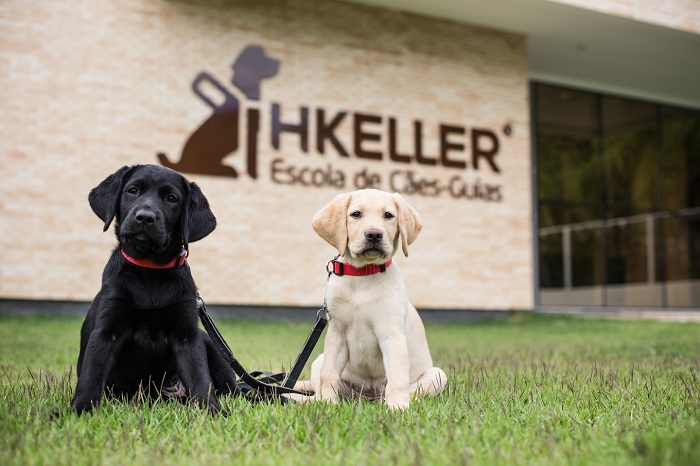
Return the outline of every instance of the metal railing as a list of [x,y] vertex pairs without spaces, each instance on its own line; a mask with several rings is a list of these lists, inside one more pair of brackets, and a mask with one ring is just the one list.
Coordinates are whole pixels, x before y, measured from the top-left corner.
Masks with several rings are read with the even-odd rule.
[[685,218],[700,217],[700,208],[689,208],[672,211],[661,211],[631,216],[600,220],[594,220],[554,226],[543,227],[539,229],[539,237],[562,234],[562,246],[563,289],[572,289],[573,274],[572,265],[572,247],[571,238],[572,232],[596,230],[601,231],[607,228],[616,227],[623,227],[638,224],[645,224],[646,248],[647,283],[656,283],[655,271],[656,267],[655,221],[663,219],[674,218]]

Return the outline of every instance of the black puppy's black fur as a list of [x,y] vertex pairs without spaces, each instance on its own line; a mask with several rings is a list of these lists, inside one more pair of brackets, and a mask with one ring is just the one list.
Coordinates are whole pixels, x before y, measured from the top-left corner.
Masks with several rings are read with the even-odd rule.
[[72,406],[80,413],[89,411],[99,403],[102,393],[106,390],[117,396],[132,397],[141,390],[156,397],[164,384],[179,379],[186,390],[186,395],[217,413],[220,409],[215,393],[227,394],[236,391],[235,375],[205,332],[199,329],[195,284],[187,264],[178,268],[158,269],[146,268],[127,261],[120,250],[135,259],[149,259],[156,264],[166,264],[188,247],[188,243],[202,239],[214,230],[217,222],[198,186],[171,169],[155,165],[138,165],[119,169],[90,192],[89,204],[104,223],[105,232],[115,216],[115,231],[118,242],[103,272],[101,289],[93,301],[82,327],[80,350],[77,368],[78,380]]

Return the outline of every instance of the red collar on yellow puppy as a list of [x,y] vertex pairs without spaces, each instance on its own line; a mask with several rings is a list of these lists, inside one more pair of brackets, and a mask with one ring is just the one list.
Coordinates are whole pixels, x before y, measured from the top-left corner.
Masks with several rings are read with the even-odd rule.
[[130,256],[121,248],[121,253],[124,258],[129,262],[135,265],[146,268],[155,269],[162,269],[179,268],[183,266],[185,262],[188,255],[188,251],[184,249],[182,251],[179,255],[166,264],[157,264],[149,259],[137,259]]
[[389,259],[385,264],[371,264],[358,268],[348,263],[340,262],[336,258],[328,262],[327,267],[327,273],[342,276],[346,275],[353,276],[366,276],[385,272],[387,268],[391,265],[393,259]]

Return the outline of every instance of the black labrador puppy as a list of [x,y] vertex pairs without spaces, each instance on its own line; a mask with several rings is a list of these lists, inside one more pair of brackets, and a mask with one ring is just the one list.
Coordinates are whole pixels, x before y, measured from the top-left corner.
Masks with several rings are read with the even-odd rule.
[[72,405],[79,413],[89,411],[98,404],[104,390],[118,397],[132,397],[142,391],[152,396],[167,395],[190,398],[214,412],[221,410],[214,393],[227,394],[237,391],[235,374],[222,357],[207,334],[198,327],[197,292],[186,258],[188,243],[202,239],[214,230],[216,221],[207,201],[197,185],[188,181],[176,171],[157,165],[138,165],[122,168],[108,177],[89,193],[89,204],[104,224],[105,232],[116,215],[115,230],[118,242],[103,272],[101,289],[95,298],[82,325],[80,351],[77,367],[78,381]]

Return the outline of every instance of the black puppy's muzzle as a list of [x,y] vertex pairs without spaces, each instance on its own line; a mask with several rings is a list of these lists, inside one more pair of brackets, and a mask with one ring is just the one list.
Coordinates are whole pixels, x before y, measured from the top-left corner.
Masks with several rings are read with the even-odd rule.
[[122,223],[120,234],[122,241],[133,246],[142,251],[159,251],[168,241],[168,235],[163,224],[163,217],[148,207],[137,207],[132,209]]
[[127,234],[136,234],[141,233],[159,236],[163,228],[163,217],[149,207],[136,207],[131,209],[126,217],[123,221],[123,229],[122,233]]
[[145,227],[155,224],[156,220],[156,214],[149,210],[143,209],[139,209],[136,213],[134,217],[135,222]]

